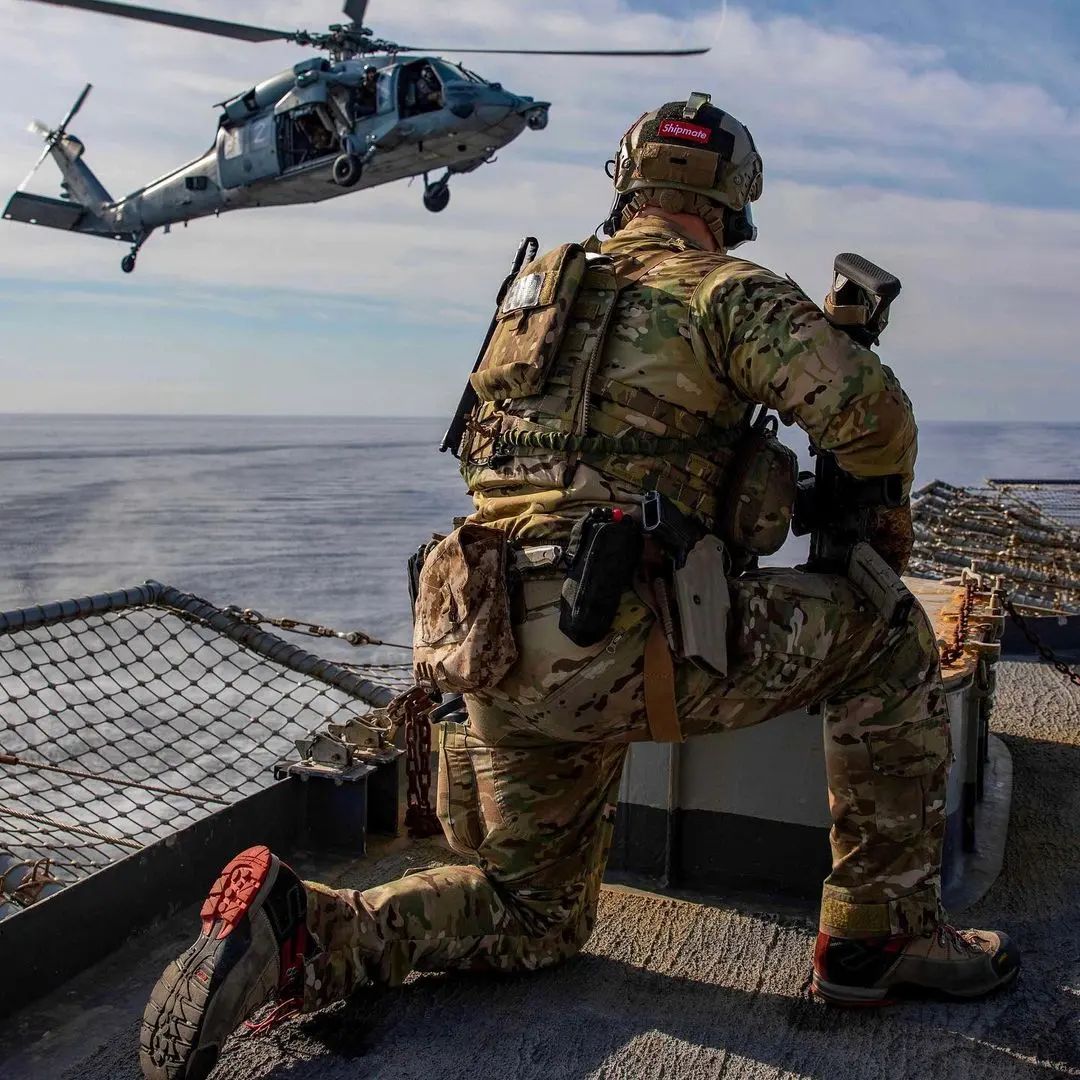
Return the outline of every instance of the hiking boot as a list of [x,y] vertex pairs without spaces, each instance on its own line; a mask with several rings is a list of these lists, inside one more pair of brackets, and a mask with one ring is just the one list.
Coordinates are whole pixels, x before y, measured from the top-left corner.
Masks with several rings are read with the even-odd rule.
[[276,1004],[270,1016],[251,1030],[262,1030],[299,1011],[303,993],[304,961],[316,948],[306,926],[306,892],[297,874],[261,845],[241,852],[223,869],[201,910],[202,933],[195,943],[165,970],[154,989],[144,1013],[140,1036],[140,1064],[146,1080],[202,1080],[213,1070],[226,1038],[264,1004]]
[[826,1002],[843,1005],[886,1005],[902,998],[919,997],[970,1000],[985,996],[1011,982],[1019,972],[1020,952],[1004,933],[980,930],[959,930],[944,923],[928,935],[859,939],[836,938],[819,932],[815,949],[812,988]]

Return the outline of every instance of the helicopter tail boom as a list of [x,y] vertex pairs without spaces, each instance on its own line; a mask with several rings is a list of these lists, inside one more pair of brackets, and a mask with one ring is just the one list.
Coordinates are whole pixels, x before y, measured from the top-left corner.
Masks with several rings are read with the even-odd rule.
[[[88,83],[59,126],[52,130],[38,121],[31,122],[30,129],[43,136],[45,147],[33,169],[10,199],[3,213],[5,219],[73,231],[130,240],[129,234],[115,231],[109,210],[113,205],[112,197],[83,160],[84,145],[79,139],[67,132],[67,126],[81,108],[91,88]],[[33,194],[23,190],[43,162],[51,155],[61,171],[63,195],[59,199]]]
[[13,194],[3,212],[3,219],[130,241],[127,232],[117,231],[108,210],[112,206],[113,198],[82,159],[83,145],[77,138],[63,133],[58,139],[51,131],[47,136],[47,156],[51,154],[61,171],[63,194],[62,198],[53,198],[19,190]]
[[74,136],[65,133],[51,140],[48,150],[62,173],[65,196],[92,213],[98,213],[113,202],[112,197],[83,159],[84,144]]

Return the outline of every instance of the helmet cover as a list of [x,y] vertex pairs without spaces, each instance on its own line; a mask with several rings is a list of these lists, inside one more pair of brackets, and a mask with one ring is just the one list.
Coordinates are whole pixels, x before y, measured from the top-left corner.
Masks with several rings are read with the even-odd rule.
[[700,195],[735,211],[740,211],[761,196],[763,177],[762,161],[749,130],[734,117],[711,104],[708,94],[694,92],[687,101],[669,102],[639,118],[622,138],[614,170],[614,187],[621,196],[647,188],[670,188]]

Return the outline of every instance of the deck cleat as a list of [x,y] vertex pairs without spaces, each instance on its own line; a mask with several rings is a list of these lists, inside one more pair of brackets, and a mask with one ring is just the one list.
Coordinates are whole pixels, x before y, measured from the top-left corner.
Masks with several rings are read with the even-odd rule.
[[306,926],[306,892],[299,877],[264,846],[246,849],[226,865],[201,908],[202,931],[195,943],[162,972],[145,1010],[140,1035],[140,1064],[146,1080],[204,1080],[214,1068],[226,1038],[256,1013],[269,1006],[269,1013],[248,1028],[259,1034],[299,1011],[302,1003],[304,964],[317,947]]
[[980,930],[960,930],[943,923],[927,935],[860,939],[845,939],[818,932],[811,985],[815,995],[830,1004],[848,1006],[883,1006],[914,997],[962,1001],[979,999],[1013,982],[1020,968],[1020,951],[1003,932]]

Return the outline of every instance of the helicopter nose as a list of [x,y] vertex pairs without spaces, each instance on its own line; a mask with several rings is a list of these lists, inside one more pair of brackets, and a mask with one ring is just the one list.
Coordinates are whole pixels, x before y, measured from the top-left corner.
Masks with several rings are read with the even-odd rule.
[[523,111],[522,115],[524,116],[526,123],[530,130],[538,131],[546,128],[548,121],[548,113],[549,107],[547,103],[530,103]]

